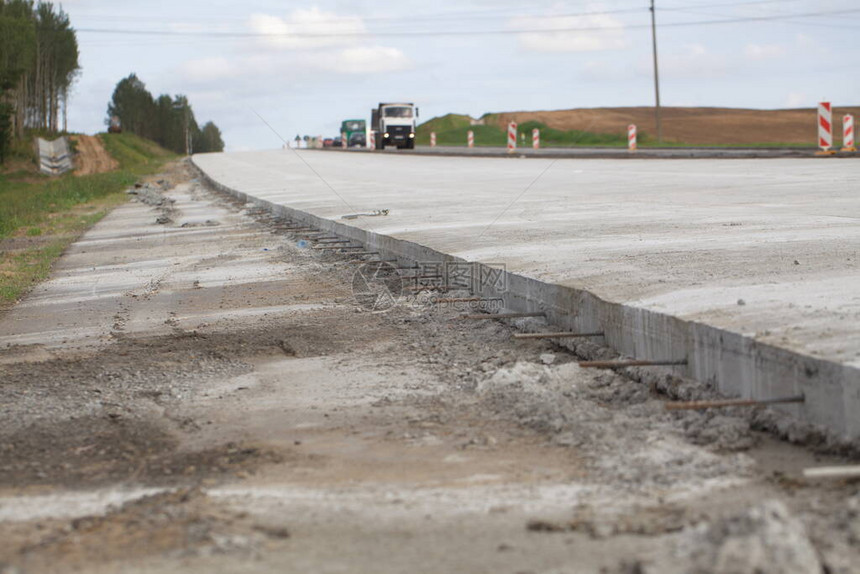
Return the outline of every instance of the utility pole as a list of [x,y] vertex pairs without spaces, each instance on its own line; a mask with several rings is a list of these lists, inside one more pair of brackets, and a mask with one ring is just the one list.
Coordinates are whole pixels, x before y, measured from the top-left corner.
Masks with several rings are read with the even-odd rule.
[[656,121],[657,139],[658,143],[662,143],[661,105],[660,100],[659,80],[658,65],[657,46],[656,27],[655,0],[651,0],[650,5],[652,29],[653,66],[654,72],[654,81],[656,101],[656,106],[655,111]]
[[190,137],[189,105],[186,100],[185,107],[185,125],[186,147],[186,152],[187,156],[191,156],[192,153]]

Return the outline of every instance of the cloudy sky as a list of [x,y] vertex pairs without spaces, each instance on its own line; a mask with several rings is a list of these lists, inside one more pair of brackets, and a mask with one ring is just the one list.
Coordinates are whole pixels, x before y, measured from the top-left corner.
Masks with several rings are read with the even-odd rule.
[[[414,101],[424,119],[454,111],[479,116],[485,112],[586,107],[654,105],[649,0],[529,0],[342,1],[190,0],[67,0],[62,3],[78,32],[83,70],[70,106],[69,129],[91,133],[103,130],[106,105],[117,81],[135,71],[152,93],[188,94],[199,121],[212,120],[221,127],[229,150],[280,147],[280,142],[254,112],[258,113],[286,139],[300,134],[335,135],[342,119],[367,116],[377,101]],[[827,98],[836,105],[860,104],[860,60],[857,56],[860,4],[855,0],[656,0],[662,105],[671,106],[720,106],[762,108],[805,107]]]

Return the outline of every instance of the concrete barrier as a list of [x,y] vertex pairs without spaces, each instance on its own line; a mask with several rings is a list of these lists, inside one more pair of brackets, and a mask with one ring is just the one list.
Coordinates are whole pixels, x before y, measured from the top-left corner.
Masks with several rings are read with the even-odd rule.
[[40,165],[40,171],[45,174],[52,175],[60,175],[69,171],[73,168],[73,164],[67,140],[64,136],[53,141],[49,141],[41,138],[37,138],[37,142]]

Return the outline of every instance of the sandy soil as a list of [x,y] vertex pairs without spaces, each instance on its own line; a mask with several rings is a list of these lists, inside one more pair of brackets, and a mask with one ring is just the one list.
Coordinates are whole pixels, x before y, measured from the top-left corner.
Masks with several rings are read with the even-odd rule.
[[118,168],[119,164],[104,148],[100,139],[96,136],[92,136],[80,134],[70,138],[77,143],[77,147],[75,161],[76,168],[74,174],[80,176],[106,172],[114,170]]
[[[698,145],[785,143],[815,146],[817,142],[816,109],[764,110],[721,108],[695,108],[663,107],[662,112],[663,135],[666,140]],[[541,122],[552,128],[567,130],[581,130],[602,133],[626,134],[628,124],[636,124],[639,130],[656,139],[656,122],[653,107],[631,107],[627,108],[601,108],[545,111],[525,111],[500,113],[493,115],[501,127],[506,126],[510,121],[521,122],[533,120]],[[841,144],[842,117],[847,113],[860,115],[860,106],[834,107],[832,114],[834,126],[834,145]]]
[[355,302],[351,288],[355,268],[344,255],[309,249],[304,240],[281,232],[263,215],[208,192],[181,163],[170,171],[133,191],[136,200],[117,209],[67,252],[52,279],[0,319],[0,572],[479,572],[542,573],[595,572],[856,572],[860,557],[860,486],[857,482],[811,483],[799,478],[803,466],[844,461],[776,441],[755,430],[749,412],[667,413],[654,390],[616,373],[580,370],[575,357],[547,342],[511,340],[515,324],[456,320],[463,309],[434,307],[425,297],[406,298],[386,313],[368,312]]

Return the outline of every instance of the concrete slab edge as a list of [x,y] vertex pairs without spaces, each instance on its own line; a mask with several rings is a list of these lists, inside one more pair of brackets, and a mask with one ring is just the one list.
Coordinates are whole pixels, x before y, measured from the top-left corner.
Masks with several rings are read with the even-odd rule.
[[[649,382],[669,391],[685,380],[727,396],[758,399],[805,394],[804,404],[773,405],[757,420],[761,425],[792,441],[824,443],[830,449],[860,450],[860,369],[762,343],[750,337],[698,322],[685,320],[669,315],[605,300],[588,291],[545,282],[506,271],[507,283],[504,293],[486,289],[479,295],[503,298],[505,310],[520,312],[544,311],[549,325],[577,332],[603,332],[605,345],[626,357],[651,360],[687,360],[685,366],[628,369],[628,374],[644,382]],[[366,230],[257,198],[222,185],[194,164],[203,179],[213,188],[244,202],[253,203],[276,214],[360,243],[385,257],[406,261],[466,262],[461,259],[419,244]],[[561,343],[588,359],[599,348],[592,343],[571,340]]]

